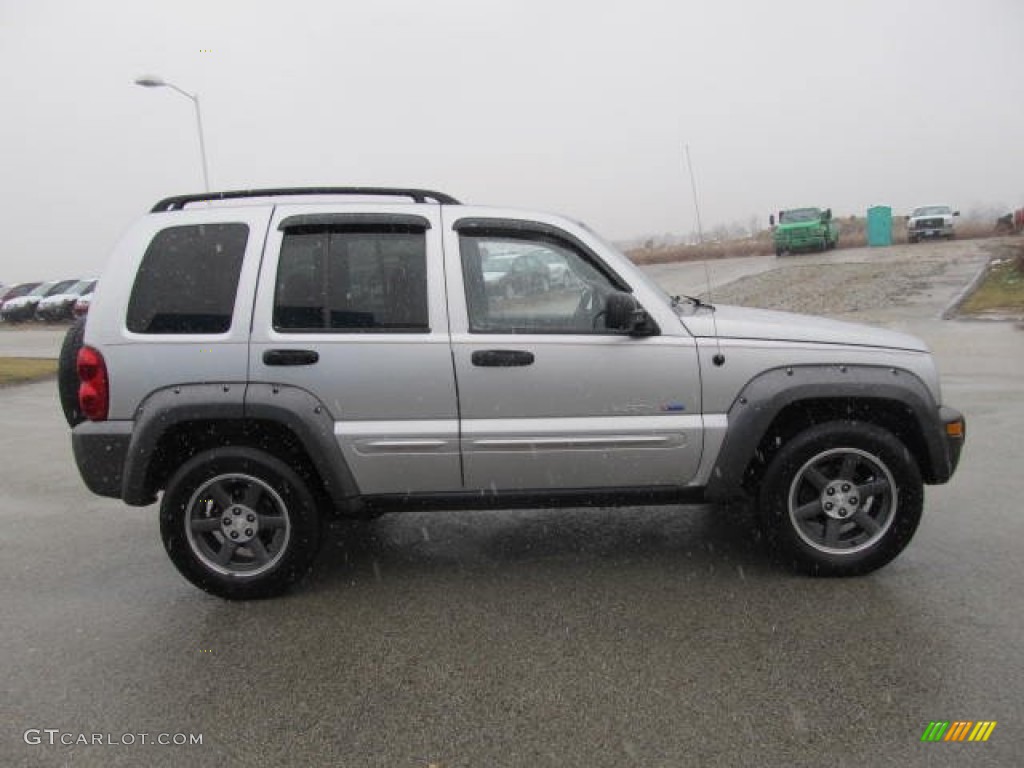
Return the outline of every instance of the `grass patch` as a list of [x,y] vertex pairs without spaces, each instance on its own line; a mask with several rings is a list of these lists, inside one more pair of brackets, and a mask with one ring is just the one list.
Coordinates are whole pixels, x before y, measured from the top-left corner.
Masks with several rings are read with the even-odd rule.
[[1014,314],[1024,314],[1024,273],[1015,259],[1005,259],[997,262],[991,267],[981,284],[964,303],[960,310],[962,314],[973,314],[989,312],[1004,312]]
[[49,378],[57,373],[58,363],[55,359],[37,358],[0,357],[0,386],[36,381],[42,379]]

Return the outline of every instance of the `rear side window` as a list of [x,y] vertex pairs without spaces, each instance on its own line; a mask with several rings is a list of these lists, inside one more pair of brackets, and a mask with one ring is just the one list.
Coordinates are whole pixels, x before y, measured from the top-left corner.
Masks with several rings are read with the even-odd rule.
[[286,332],[429,332],[427,296],[426,239],[422,229],[380,225],[338,228],[306,227],[287,230],[283,239],[276,282],[273,321],[274,330]]
[[238,283],[249,231],[248,226],[240,223],[180,226],[164,229],[154,237],[143,258],[135,280],[127,312],[127,327],[130,332],[145,334],[211,334],[224,333],[230,329]]

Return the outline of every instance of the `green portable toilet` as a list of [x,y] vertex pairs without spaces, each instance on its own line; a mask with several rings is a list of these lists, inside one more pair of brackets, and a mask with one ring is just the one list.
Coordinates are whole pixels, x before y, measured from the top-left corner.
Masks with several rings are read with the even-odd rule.
[[892,208],[887,206],[873,206],[867,210],[867,235],[868,245],[873,247],[882,246],[890,246],[892,242]]

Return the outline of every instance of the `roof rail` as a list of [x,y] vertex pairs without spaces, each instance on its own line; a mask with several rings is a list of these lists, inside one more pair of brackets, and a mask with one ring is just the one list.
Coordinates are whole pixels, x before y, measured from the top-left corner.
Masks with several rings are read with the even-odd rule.
[[432,201],[439,204],[458,205],[459,201],[446,194],[430,190],[418,189],[374,187],[298,187],[288,188],[255,189],[202,193],[169,197],[160,201],[151,209],[152,213],[181,210],[189,203],[222,200],[247,198],[313,195],[354,195],[407,197],[418,203]]

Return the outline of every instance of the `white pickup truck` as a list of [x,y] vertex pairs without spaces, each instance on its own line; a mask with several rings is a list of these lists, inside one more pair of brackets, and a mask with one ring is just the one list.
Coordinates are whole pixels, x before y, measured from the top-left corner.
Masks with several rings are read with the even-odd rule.
[[955,236],[954,218],[960,215],[959,211],[954,211],[950,205],[928,205],[915,208],[907,221],[908,242],[915,243],[920,239],[933,237],[951,239]]

